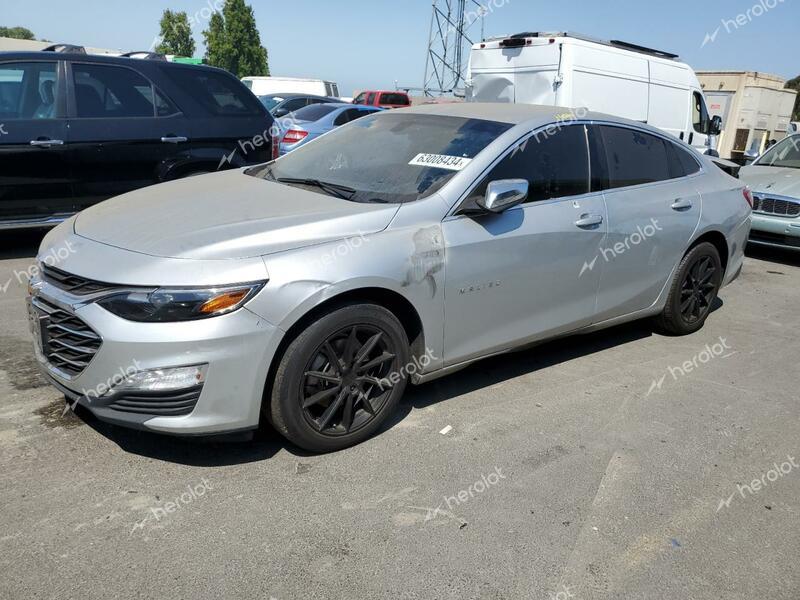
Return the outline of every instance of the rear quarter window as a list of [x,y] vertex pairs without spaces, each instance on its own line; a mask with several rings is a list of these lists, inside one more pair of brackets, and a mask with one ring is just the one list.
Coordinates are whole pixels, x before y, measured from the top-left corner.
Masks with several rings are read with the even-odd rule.
[[409,102],[408,98],[403,94],[399,94],[387,93],[382,95],[381,103],[384,104],[397,105],[408,106]]
[[608,187],[612,189],[632,186],[668,180],[672,178],[667,152],[666,142],[661,138],[638,130],[621,127],[601,126],[602,146],[605,154],[608,171]]
[[231,76],[206,69],[192,68],[170,68],[164,70],[167,76],[186,94],[190,96],[207,111],[214,116],[256,116],[263,115],[263,107],[255,96],[240,82]]

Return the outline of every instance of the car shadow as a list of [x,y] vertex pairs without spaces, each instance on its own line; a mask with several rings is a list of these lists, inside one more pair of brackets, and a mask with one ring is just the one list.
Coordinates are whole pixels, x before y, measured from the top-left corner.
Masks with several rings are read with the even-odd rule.
[[[598,332],[550,341],[525,350],[521,350],[481,360],[458,372],[458,376],[450,376],[417,386],[409,386],[399,406],[377,435],[395,427],[415,409],[420,409],[565,362],[631,343],[653,335],[651,321],[638,321]],[[127,452],[161,461],[193,466],[211,467],[236,465],[267,460],[284,450],[298,459],[315,455],[289,443],[270,427],[262,426],[251,439],[246,435],[203,437],[175,437],[119,427],[100,421],[85,409],[79,408],[77,414],[86,424]]]
[[800,249],[796,250],[784,249],[773,247],[748,244],[745,251],[747,257],[794,267],[800,267]]

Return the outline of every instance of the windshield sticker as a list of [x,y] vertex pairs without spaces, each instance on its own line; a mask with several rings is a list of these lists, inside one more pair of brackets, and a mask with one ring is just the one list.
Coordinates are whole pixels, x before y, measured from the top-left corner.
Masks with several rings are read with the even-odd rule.
[[473,159],[461,157],[435,154],[420,153],[407,164],[411,165],[431,167],[445,169],[455,171],[459,171],[466,167]]

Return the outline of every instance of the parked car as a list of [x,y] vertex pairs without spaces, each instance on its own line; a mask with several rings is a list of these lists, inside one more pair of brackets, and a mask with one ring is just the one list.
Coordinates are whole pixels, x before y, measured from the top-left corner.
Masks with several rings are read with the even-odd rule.
[[[153,184],[228,167],[237,167],[267,161],[277,154],[277,140],[271,140],[270,131],[274,121],[268,111],[234,76],[216,68],[176,64],[165,61],[44,52],[0,53],[0,120],[5,134],[0,135],[0,229],[51,226],[102,200]],[[261,145],[240,146],[239,141],[257,138]]]
[[465,91],[467,101],[523,103],[563,106],[603,112],[650,124],[694,146],[699,152],[716,155],[713,137],[719,134],[721,118],[710,118],[703,90],[693,69],[674,54],[620,41],[604,41],[571,33],[529,32],[502,38],[494,38],[474,45],[471,50]]
[[257,97],[275,118],[283,117],[306,106],[317,104],[338,103],[342,102],[338,98],[318,96],[302,94],[271,94]]
[[40,260],[68,244],[77,248],[56,265],[46,265],[31,283],[30,312],[38,359],[49,381],[70,399],[105,421],[170,434],[206,434],[254,429],[263,417],[290,441],[310,451],[332,451],[363,441],[385,425],[410,380],[420,383],[448,374],[476,360],[567,333],[584,332],[650,316],[673,335],[699,331],[713,307],[719,290],[739,275],[751,222],[745,186],[684,144],[653,127],[596,113],[565,125],[557,119],[563,108],[464,103],[379,112],[355,121],[269,164],[141,189],[91,208],[51,232],[41,244]]
[[339,97],[338,85],[334,82],[316,79],[281,77],[262,77],[254,76],[242,78],[242,82],[257,96],[272,94],[286,94],[290,93],[307,94],[330,97]]
[[786,138],[769,149],[751,165],[742,167],[739,178],[753,190],[754,201],[752,229],[749,240],[754,244],[779,247],[800,250],[800,133]]
[[366,91],[359,94],[351,103],[355,104],[373,106],[392,109],[397,108],[401,108],[411,106],[411,99],[407,93],[398,91]]
[[307,106],[289,114],[283,119],[288,125],[283,131],[279,152],[281,156],[311,141],[340,126],[373,113],[382,109],[375,107],[355,107],[351,104],[334,103]]

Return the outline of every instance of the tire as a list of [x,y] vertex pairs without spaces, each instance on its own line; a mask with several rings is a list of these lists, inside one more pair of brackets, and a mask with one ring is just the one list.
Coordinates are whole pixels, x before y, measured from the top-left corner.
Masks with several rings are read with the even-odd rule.
[[357,444],[369,438],[386,422],[404,393],[410,352],[409,343],[402,325],[391,312],[377,305],[358,303],[339,307],[315,320],[288,345],[276,370],[269,403],[263,410],[275,429],[291,442],[306,450],[314,452],[331,452]]
[[679,336],[692,334],[702,328],[717,297],[724,274],[718,250],[712,243],[701,243],[690,250],[683,258],[672,281],[664,310],[656,319],[657,327],[666,333]]

